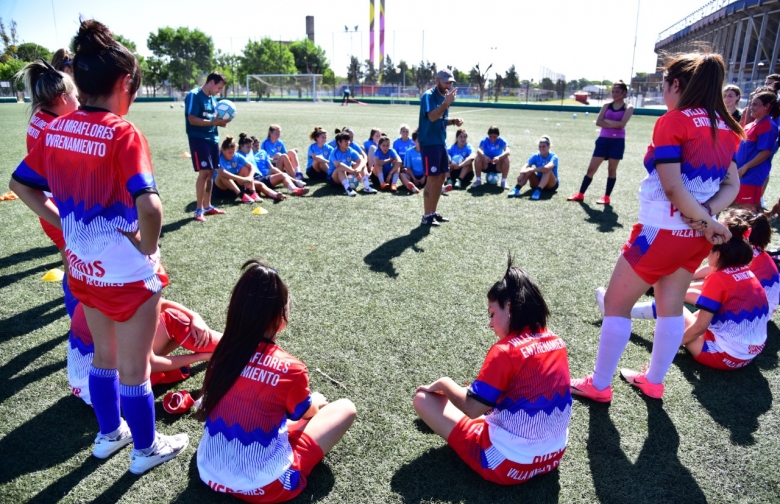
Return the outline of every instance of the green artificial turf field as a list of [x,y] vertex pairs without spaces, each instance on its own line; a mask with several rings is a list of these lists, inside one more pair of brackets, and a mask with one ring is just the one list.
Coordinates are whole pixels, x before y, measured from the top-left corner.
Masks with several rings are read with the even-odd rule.
[[[578,188],[596,140],[595,115],[550,112],[456,108],[451,115],[463,117],[473,146],[496,124],[513,149],[510,181],[535,148],[539,135],[549,133],[560,162],[561,189],[552,198],[511,200],[495,186],[443,196],[438,209],[452,221],[435,229],[419,228],[423,198],[405,192],[346,198],[342,192],[317,183],[307,197],[261,203],[269,214],[253,215],[248,204],[217,202],[229,213],[194,223],[194,176],[190,160],[180,157],[188,148],[180,104],[136,104],[128,117],[148,136],[165,213],[161,242],[163,262],[172,280],[163,295],[198,311],[212,328],[223,330],[227,303],[241,264],[250,257],[266,258],[288,283],[294,302],[290,324],[278,341],[309,366],[312,388],[332,399],[348,397],[357,405],[358,419],[343,440],[315,470],[298,502],[650,502],[779,502],[780,419],[772,398],[780,392],[780,330],[770,321],[767,346],[749,367],[729,374],[703,368],[681,350],[668,375],[663,402],[645,399],[617,377],[611,407],[574,399],[568,450],[559,469],[519,487],[505,488],[482,482],[437,435],[422,427],[411,406],[415,388],[447,374],[461,384],[473,380],[495,336],[487,328],[486,291],[503,274],[508,250],[541,287],[552,313],[551,328],[566,340],[573,376],[592,371],[601,322],[593,289],[606,284],[619,251],[638,215],[636,189],[645,172],[641,161],[656,118],[634,117],[628,125],[628,141],[611,207],[595,205],[605,186],[606,166],[598,173],[583,205],[565,201]],[[192,444],[182,456],[138,478],[127,473],[129,447],[105,462],[89,456],[98,425],[91,409],[69,393],[66,368],[68,322],[59,284],[40,281],[44,272],[61,264],[55,249],[44,236],[34,215],[19,200],[0,203],[0,502],[239,502],[211,491],[199,480],[194,455],[203,425],[191,417],[167,415],[158,402],[166,391],[201,387],[203,363],[184,384],[156,387],[158,428],[165,433],[188,432]],[[311,128],[353,126],[361,143],[375,125],[395,137],[401,123],[417,124],[417,107],[238,102],[238,116],[225,131],[237,137],[240,130],[263,137],[270,123],[282,124],[284,143],[305,153]],[[1,105],[0,180],[5,185],[23,155],[28,106]],[[654,324],[639,320],[620,365],[637,369],[649,361]],[[770,201],[780,195],[780,177],[774,176],[768,192]],[[343,383],[344,390],[315,369]]]

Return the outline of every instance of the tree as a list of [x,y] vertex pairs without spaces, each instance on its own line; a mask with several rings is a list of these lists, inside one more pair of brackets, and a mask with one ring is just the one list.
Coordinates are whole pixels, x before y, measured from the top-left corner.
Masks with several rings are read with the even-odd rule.
[[484,101],[484,97],[488,80],[487,77],[489,71],[492,67],[491,63],[483,72],[480,68],[479,62],[473,67],[469,73],[469,81],[477,85],[479,89],[480,102]]
[[377,84],[378,80],[378,72],[372,60],[365,60],[364,65],[365,70],[364,73],[364,84],[371,85]]
[[555,83],[549,78],[548,77],[544,77],[541,82],[541,89],[545,90],[549,90],[551,91],[555,89]]
[[326,56],[325,50],[321,47],[315,44],[309,38],[305,38],[294,42],[289,46],[289,50],[292,54],[294,58],[294,64],[298,73],[309,74],[324,74],[325,70],[329,69],[329,62]]
[[418,93],[421,97],[429,83],[433,81],[437,72],[436,64],[421,60],[418,66],[412,66],[412,71],[414,83],[418,91]]
[[364,77],[362,66],[356,56],[350,56],[350,63],[347,69],[348,81],[352,89],[352,94],[355,95],[354,89],[355,85]]
[[186,27],[180,27],[176,29],[166,27],[159,28],[157,33],[150,33],[147,43],[148,47],[155,56],[162,59],[168,66],[171,81],[176,83],[179,90],[186,91],[196,84],[198,75],[212,71],[214,48],[213,39],[198,29],[191,30]]
[[393,62],[390,56],[385,56],[384,63],[384,68],[382,74],[382,84],[395,84],[399,83],[399,77],[400,75]]
[[520,87],[519,77],[516,70],[515,65],[512,65],[505,73],[503,80],[503,85],[509,88],[516,88]]
[[117,34],[113,34],[113,38],[122,45],[135,55],[138,56],[136,44],[125,37],[121,35]]
[[578,90],[578,86],[579,82],[576,80],[570,80],[568,84],[568,89],[573,92],[577,90]]
[[168,65],[161,59],[153,56],[145,59],[143,81],[145,86],[152,89],[153,96],[156,97],[156,91],[163,88],[166,82],[169,78],[169,74]]
[[504,82],[503,83],[504,80],[502,76],[498,73],[496,73],[494,84],[495,99],[493,101],[498,102],[500,96],[503,88]]
[[226,80],[226,84],[222,92],[222,96],[224,97],[228,96],[230,87],[232,86],[234,93],[238,84],[238,70],[240,58],[237,55],[225,53],[218,49],[214,57],[215,65],[214,70],[223,74]]
[[399,75],[398,78],[398,82],[403,85],[407,83],[411,83],[414,79],[413,80],[413,75],[410,68],[407,63],[402,59],[398,64],[398,71]]
[[583,78],[578,79],[578,83],[577,88],[579,89],[583,89],[587,86],[591,85],[591,81],[583,77]]
[[[10,59],[5,63],[0,62],[0,80],[7,81],[13,81],[16,74],[24,67],[26,63],[18,59]],[[15,81],[16,91],[24,91],[24,83],[22,78]]]
[[19,45],[15,56],[22,61],[29,62],[33,61],[39,58],[43,58],[47,62],[51,60],[52,54],[47,48],[32,42],[26,42]]
[[[267,37],[257,41],[250,40],[245,47],[240,58],[239,71],[239,77],[243,79],[249,74],[292,74],[297,73],[294,56],[286,45]],[[259,96],[270,93],[270,85],[258,81],[253,84]]]
[[16,59],[16,55],[19,43],[17,35],[17,23],[12,19],[9,32],[6,29],[1,17],[0,19],[0,38],[4,44],[3,52],[0,56],[0,63],[7,63],[9,60]]
[[457,84],[467,84],[469,81],[469,75],[457,69],[457,67],[451,67],[453,68],[448,67],[452,72],[455,80]]

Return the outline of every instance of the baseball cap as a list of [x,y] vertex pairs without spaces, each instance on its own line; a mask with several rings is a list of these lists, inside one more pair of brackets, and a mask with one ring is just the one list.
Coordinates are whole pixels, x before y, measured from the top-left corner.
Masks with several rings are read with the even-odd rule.
[[455,82],[455,80],[453,74],[450,70],[445,68],[441,70],[436,74],[436,78],[440,80],[445,83],[451,82]]

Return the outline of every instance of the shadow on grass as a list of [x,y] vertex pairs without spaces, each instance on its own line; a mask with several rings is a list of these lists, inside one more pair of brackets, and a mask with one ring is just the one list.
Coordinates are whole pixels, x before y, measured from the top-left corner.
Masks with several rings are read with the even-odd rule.
[[22,252],[15,253],[0,259],[0,269],[4,269],[8,267],[16,265],[23,262],[39,259],[50,256],[53,256],[57,254],[57,249],[52,245],[50,246],[33,248]]
[[179,230],[186,225],[196,221],[191,217],[186,217],[176,221],[163,225],[161,229],[160,238],[164,237],[168,233],[172,233]]
[[483,182],[482,185],[475,188],[470,186],[466,191],[474,197],[480,197],[488,195],[496,195],[503,194],[505,191],[497,184],[490,184]]
[[689,503],[706,503],[706,498],[690,472],[679,460],[677,454],[680,442],[679,435],[674,425],[663,408],[663,402],[641,396],[646,402],[648,418],[648,435],[635,462],[631,462],[620,446],[620,435],[610,417],[608,405],[579,401],[589,409],[589,435],[586,447],[595,489],[599,502],[608,503],[642,502]]
[[[743,446],[755,444],[754,434],[759,428],[759,417],[771,409],[773,400],[768,381],[761,372],[759,362],[752,363],[744,368],[732,371],[723,371],[710,368],[697,362],[686,352],[676,356],[674,363],[693,387],[691,394],[707,411],[713,420],[730,431],[730,438],[733,443]],[[772,322],[773,334],[764,351],[774,354],[775,364],[777,359],[778,333],[777,328]],[[632,341],[651,351],[652,343],[642,338],[632,336]],[[769,348],[770,340],[774,346],[773,350]],[[763,353],[754,359],[758,361]],[[772,359],[768,355],[766,361]]]
[[65,335],[49,340],[35,347],[20,353],[0,368],[0,383],[4,384],[0,389],[0,404],[31,383],[41,380],[66,367],[65,359],[44,366],[34,370],[17,376],[24,369],[37,359],[62,343],[69,341],[67,332]]
[[62,268],[62,262],[59,261],[49,263],[40,265],[24,271],[4,275],[0,276],[0,289],[1,289],[18,281],[29,276],[43,273],[51,269],[59,267]]
[[597,224],[599,232],[611,232],[618,228],[623,228],[623,225],[618,222],[619,215],[615,213],[611,205],[604,205],[602,209],[593,208],[583,202],[579,202],[581,209],[586,213],[588,217],[585,222]]
[[[196,454],[192,453],[186,478],[188,485],[170,504],[211,503],[236,503],[240,501],[233,497],[226,494],[213,491],[201,480],[198,472]],[[330,468],[324,463],[318,463],[307,478],[307,485],[303,492],[295,499],[288,501],[294,504],[299,503],[321,501],[329,495],[335,483],[335,478]]]
[[22,312],[0,321],[0,326],[3,330],[0,337],[0,343],[4,342],[18,336],[27,334],[43,327],[67,314],[66,313],[62,297],[58,298],[28,309]]
[[311,192],[306,196],[309,198],[318,198],[334,196],[342,196],[346,194],[343,188],[337,188],[327,183],[323,183],[316,188],[311,190]]
[[31,499],[28,502],[28,504],[48,504],[54,502],[58,502],[62,499],[84,480],[97,470],[103,462],[95,457],[89,456],[80,466],[69,473],[55,480]]
[[429,450],[414,460],[400,468],[391,479],[391,490],[400,496],[403,502],[412,503],[435,501],[452,502],[558,502],[560,490],[559,474],[558,470],[536,477],[521,485],[513,486],[503,486],[485,481],[461,460],[451,447],[444,446]]
[[[70,459],[73,455],[92,446],[97,428],[94,412],[79,399],[69,395],[61,399],[31,419],[16,428],[0,440],[0,453],[4,454],[0,459],[0,486],[25,474],[48,470]],[[79,484],[74,479],[72,483]]]
[[430,233],[430,226],[418,226],[407,235],[397,237],[386,242],[367,254],[364,258],[364,262],[369,266],[371,271],[378,273],[383,273],[392,278],[396,278],[398,274],[392,262],[393,259],[400,257],[406,249],[410,248],[416,252],[424,252],[424,250],[416,245],[419,241]]

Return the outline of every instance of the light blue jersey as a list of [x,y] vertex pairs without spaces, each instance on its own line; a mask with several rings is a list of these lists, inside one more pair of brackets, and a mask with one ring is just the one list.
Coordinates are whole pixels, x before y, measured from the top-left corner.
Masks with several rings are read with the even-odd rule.
[[214,96],[209,97],[203,92],[201,88],[195,88],[188,93],[185,98],[185,127],[187,135],[191,137],[204,139],[216,143],[218,142],[218,135],[217,126],[195,126],[190,124],[187,116],[192,115],[198,118],[211,121],[215,118],[215,109],[217,102]]
[[410,168],[414,174],[415,178],[420,178],[424,176],[424,169],[422,157],[421,152],[415,149],[409,149],[406,153],[403,164],[405,168]]
[[253,158],[257,172],[259,172],[262,177],[268,175],[273,165],[272,166],[271,160],[267,153],[261,149],[253,153]]
[[473,149],[471,145],[467,143],[461,150],[457,143],[454,143],[448,150],[448,154],[451,160],[456,163],[460,163],[472,155]]
[[400,137],[394,141],[392,147],[399,155],[404,160],[406,152],[410,149],[415,149],[415,142],[409,137],[405,143]]
[[500,135],[495,143],[490,141],[489,137],[486,136],[480,143],[479,146],[482,151],[487,157],[491,159],[503,153],[508,146],[508,145]]
[[400,156],[398,154],[394,149],[390,148],[386,154],[382,153],[381,150],[377,150],[374,155],[375,159],[380,159],[384,160],[389,159],[391,160],[382,164],[383,170],[389,170],[392,168],[392,164],[398,159],[400,160]]
[[219,163],[221,168],[230,173],[237,176],[241,168],[248,164],[251,166],[255,165],[253,163],[249,163],[247,159],[243,153],[237,151],[234,155],[230,160],[225,159],[224,155],[220,153]]
[[329,160],[328,177],[330,179],[333,173],[337,168],[337,163],[342,163],[348,166],[352,167],[355,161],[359,161],[361,156],[353,149],[349,149],[345,152],[343,152],[338,148],[331,153]]
[[[537,153],[531,156],[528,160],[528,165],[538,168],[542,168],[552,162],[554,165],[552,172],[558,180],[558,157],[551,150],[546,157],[542,157],[540,153]],[[537,176],[540,177],[544,174],[540,172],[535,172]]]
[[312,156],[320,156],[328,160],[330,159],[330,154],[335,149],[326,143],[321,147],[319,147],[316,142],[310,145],[308,149],[307,159],[308,158],[307,164],[307,168],[311,168],[314,161]]
[[284,144],[281,139],[280,139],[275,142],[271,142],[268,138],[261,143],[261,149],[263,150],[272,158],[277,154],[285,154],[288,152]]
[[446,98],[438,92],[436,86],[423,93],[420,102],[420,109],[418,131],[418,140],[421,146],[434,146],[439,145],[444,146],[446,143],[446,129],[449,109],[445,110],[443,115],[435,121],[431,121],[428,116],[429,113],[441,106]]

